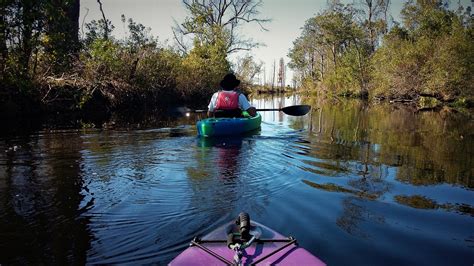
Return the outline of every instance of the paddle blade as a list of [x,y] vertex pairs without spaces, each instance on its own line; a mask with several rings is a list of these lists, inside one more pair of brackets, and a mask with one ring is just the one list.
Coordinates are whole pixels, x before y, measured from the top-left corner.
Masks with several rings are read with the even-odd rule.
[[306,114],[311,110],[311,106],[307,105],[293,105],[295,106],[290,106],[282,108],[281,111],[288,115],[295,116],[302,116]]

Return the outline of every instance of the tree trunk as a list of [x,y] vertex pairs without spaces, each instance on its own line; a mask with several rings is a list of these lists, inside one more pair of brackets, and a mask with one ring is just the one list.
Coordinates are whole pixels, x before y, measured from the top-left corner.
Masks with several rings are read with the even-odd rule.
[[375,47],[374,32],[372,20],[373,16],[373,7],[372,0],[368,0],[367,2],[368,8],[368,28],[369,32],[370,46],[371,52],[373,52],[375,51]]
[[365,73],[366,75],[365,68],[365,64],[363,61],[363,60],[358,44],[357,46],[357,42],[354,42],[355,44],[356,49],[358,58],[358,65],[360,76],[360,77],[361,97],[366,98],[368,95],[368,90],[367,85],[365,82]]
[[76,57],[79,50],[79,26],[80,4],[80,0],[72,0],[68,7],[66,7],[67,9],[67,17],[69,20],[69,25],[70,25],[68,33],[70,40],[72,44],[71,51]]
[[77,58],[80,46],[79,39],[79,18],[80,0],[72,0],[68,1],[58,0],[52,0],[52,3],[46,8],[46,34],[50,40],[45,48],[46,52],[52,55],[53,61],[50,62],[53,72],[60,73],[66,69],[71,67],[72,58]]
[[108,22],[104,12],[102,4],[100,0],[97,0],[104,22],[105,27],[104,32],[104,36],[102,37],[106,40],[108,40],[109,28]]
[[335,72],[337,68],[336,61],[336,46],[334,43],[332,46],[332,52],[333,58],[334,68]]
[[6,41],[7,43],[7,29],[5,17],[5,8],[1,8],[0,11],[0,62],[0,73],[3,78],[4,76],[5,66],[6,60],[8,56],[8,51]]
[[324,56],[321,52],[321,81],[324,81],[324,76],[325,72],[323,71],[325,71],[324,66]]
[[21,33],[21,54],[19,59],[19,63],[21,68],[22,75],[29,76],[29,63],[31,56],[32,50],[33,50],[32,46],[32,42],[33,28],[34,18],[33,3],[29,1],[24,1],[21,5],[23,9],[22,12],[22,25],[23,29]]

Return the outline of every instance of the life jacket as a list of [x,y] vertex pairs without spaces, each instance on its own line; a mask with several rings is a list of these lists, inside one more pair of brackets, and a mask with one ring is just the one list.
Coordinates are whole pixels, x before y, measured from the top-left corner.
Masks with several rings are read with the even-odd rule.
[[218,92],[215,109],[218,110],[232,110],[239,109],[239,93],[235,91],[224,91],[224,90]]

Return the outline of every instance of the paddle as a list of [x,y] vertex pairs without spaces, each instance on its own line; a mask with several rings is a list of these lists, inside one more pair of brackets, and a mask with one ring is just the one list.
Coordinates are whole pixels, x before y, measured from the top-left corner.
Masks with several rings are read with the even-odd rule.
[[311,110],[311,106],[307,105],[295,105],[293,106],[289,106],[281,108],[273,109],[257,109],[257,111],[281,111],[286,114],[288,115],[295,116],[302,116],[306,114]]
[[[294,106],[289,106],[281,108],[261,109],[255,109],[259,112],[264,111],[281,111],[286,114],[288,115],[295,116],[302,116],[306,114],[311,110],[311,106],[307,105],[292,105]],[[190,112],[199,113],[204,113],[208,111],[209,110],[195,110]]]

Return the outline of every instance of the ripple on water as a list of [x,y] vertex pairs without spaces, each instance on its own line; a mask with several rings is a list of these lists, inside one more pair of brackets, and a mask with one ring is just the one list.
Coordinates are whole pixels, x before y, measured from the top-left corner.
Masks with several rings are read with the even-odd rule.
[[[74,252],[87,264],[165,264],[186,247],[193,236],[202,235],[233,218],[242,210],[250,212],[252,217],[285,234],[294,235],[302,245],[331,264],[341,265],[350,264],[373,265],[386,264],[460,264],[472,258],[473,238],[470,231],[473,215],[471,160],[472,134],[463,119],[460,127],[449,116],[425,113],[426,121],[409,112],[409,119],[393,124],[402,116],[376,110],[370,114],[361,108],[359,117],[348,116],[348,108],[328,106],[312,121],[318,133],[311,133],[308,124],[277,113],[267,113],[275,121],[263,123],[261,131],[249,136],[228,139],[224,141],[196,138],[194,126],[145,130],[55,131],[0,141],[0,199],[1,235],[6,241],[0,261],[10,254],[17,261],[7,259],[7,264],[67,261]],[[340,250],[347,250],[347,256],[340,256]],[[411,124],[430,129],[421,131]],[[291,128],[308,128],[308,130],[295,130]],[[420,250],[416,255],[409,250]],[[380,243],[375,249],[372,243]]]

